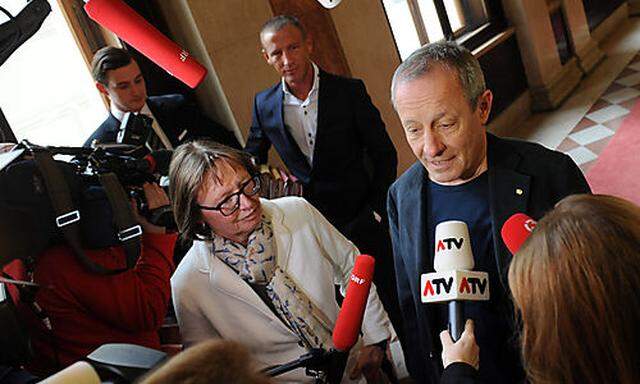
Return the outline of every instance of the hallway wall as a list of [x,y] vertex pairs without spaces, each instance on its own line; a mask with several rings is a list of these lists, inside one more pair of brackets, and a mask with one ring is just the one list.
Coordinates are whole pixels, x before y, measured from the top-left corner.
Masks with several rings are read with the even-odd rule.
[[[209,70],[210,74],[196,92],[199,100],[206,110],[224,124],[234,129],[237,135],[246,138],[250,122],[254,94],[279,80],[276,72],[264,62],[260,52],[259,30],[263,23],[274,14],[267,0],[154,0],[162,10],[177,41],[185,45]],[[398,152],[399,163],[398,172],[402,172],[416,160],[405,140],[403,129],[390,102],[389,90],[391,77],[400,60],[381,1],[365,0],[350,0],[329,11],[353,77],[363,79],[374,103],[379,109]],[[510,10],[522,0],[503,0],[506,9]],[[528,47],[522,48],[523,31],[515,30],[519,37],[520,51],[527,52]],[[519,89],[508,96],[508,105],[518,98]],[[517,56],[517,46],[510,51],[508,61]],[[551,73],[542,71],[546,76],[563,78],[561,73]],[[552,45],[542,55],[556,54]],[[489,62],[485,69],[491,69],[496,66]],[[531,58],[523,57],[523,61],[531,63]],[[511,40],[507,40],[500,45],[504,46]],[[558,65],[556,69],[564,69]]]
[[[205,0],[164,0],[158,3],[168,20],[175,20],[169,24],[178,41],[184,43],[195,57],[202,61],[212,74],[205,79],[203,90],[198,90],[199,101],[210,108],[222,123],[237,129],[245,139],[251,122],[251,110],[255,93],[278,81],[277,73],[264,62],[260,52],[259,29],[272,14],[268,2],[263,0],[219,0],[214,2]],[[381,2],[366,0],[351,0],[332,10],[331,14],[353,76],[363,79],[375,105],[379,108],[388,131],[398,151],[399,163],[398,169],[400,173],[415,161],[407,144],[399,121],[391,105],[389,91],[391,75],[400,61]]]

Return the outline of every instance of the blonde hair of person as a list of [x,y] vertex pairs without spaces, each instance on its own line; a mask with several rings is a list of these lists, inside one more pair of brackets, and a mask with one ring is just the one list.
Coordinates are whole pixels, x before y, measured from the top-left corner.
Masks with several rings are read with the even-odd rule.
[[533,383],[640,383],[640,296],[637,291],[640,287],[640,208],[623,199],[601,195],[573,195],[564,199],[538,223],[537,228],[514,257],[509,270],[509,284],[522,326],[521,340],[523,359],[529,381]]
[[211,339],[193,346],[171,358],[170,360],[141,381],[140,384],[269,384],[272,382],[267,377],[258,372],[251,360],[248,352],[243,346],[233,341],[217,339]]

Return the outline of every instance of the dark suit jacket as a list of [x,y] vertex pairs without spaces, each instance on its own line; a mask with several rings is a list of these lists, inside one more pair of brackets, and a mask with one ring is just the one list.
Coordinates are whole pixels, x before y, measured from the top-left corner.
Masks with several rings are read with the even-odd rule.
[[[154,96],[147,98],[147,104],[151,111],[174,148],[180,144],[198,138],[208,138],[223,144],[238,148],[242,148],[233,134],[224,127],[208,118],[194,105],[188,102],[184,96],[177,94]],[[95,138],[101,143],[115,143],[117,134],[120,126],[120,122],[111,114],[86,141],[83,146],[89,147]]]
[[[388,199],[388,209],[398,288],[398,295],[408,337],[413,337],[413,342],[406,346],[406,359],[411,376],[421,383],[438,383],[442,365],[440,361],[441,346],[437,334],[442,330],[430,328],[430,318],[435,310],[428,311],[432,306],[421,303],[419,282],[421,274],[433,271],[433,245],[428,243],[428,231],[432,229],[427,221],[425,179],[429,176],[422,164],[418,162],[403,174],[390,188]],[[496,262],[502,284],[508,292],[507,273],[511,255],[500,237],[500,230],[505,221],[514,213],[521,212],[538,219],[564,197],[571,194],[591,192],[580,170],[568,156],[545,148],[540,145],[515,140],[503,139],[488,134],[487,150],[490,203],[490,208],[493,224],[493,238]],[[504,359],[509,359],[508,354],[515,354],[515,366],[502,367],[505,372],[495,373],[505,377],[518,377],[524,375],[517,362],[518,350],[514,342],[514,350],[505,352]],[[504,316],[511,318],[509,298],[503,298],[509,305],[505,305]]]
[[255,95],[252,124],[245,150],[257,157],[262,164],[267,162],[269,148],[273,145],[291,172],[304,183],[306,198],[313,204],[336,226],[353,220],[365,210],[371,218],[371,208],[386,218],[386,194],[390,185],[396,178],[397,157],[395,149],[387,133],[379,112],[373,105],[362,80],[343,78],[320,70],[316,143],[311,167],[284,123],[283,108],[283,92],[281,82]]

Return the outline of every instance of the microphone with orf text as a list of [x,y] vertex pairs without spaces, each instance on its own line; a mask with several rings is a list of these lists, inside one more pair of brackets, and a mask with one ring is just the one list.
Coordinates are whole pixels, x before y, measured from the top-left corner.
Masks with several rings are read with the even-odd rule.
[[333,358],[328,371],[327,380],[328,383],[340,383],[346,366],[350,349],[354,346],[357,341],[360,334],[367,302],[374,274],[375,264],[375,258],[369,255],[362,254],[357,257],[351,274],[350,279],[343,302],[334,327],[332,338],[336,353]]
[[196,87],[205,77],[207,70],[184,49],[164,35],[137,13],[122,0],[86,0],[84,8],[90,18],[125,41],[166,71],[192,88]]
[[294,361],[281,365],[267,368],[264,372],[269,376],[276,376],[301,367],[314,370],[326,372],[326,382],[330,384],[341,382],[350,350],[357,341],[360,333],[375,267],[375,259],[369,255],[360,255],[356,258],[344,299],[333,330],[332,337],[335,348],[328,351],[314,349]]
[[459,339],[464,329],[463,301],[486,301],[490,298],[488,272],[472,271],[474,264],[468,228],[463,221],[446,221],[438,224],[435,230],[435,239],[434,272],[422,274],[421,279],[421,298],[423,303],[431,303],[448,302],[449,331],[454,341]]
[[373,277],[375,266],[375,259],[369,255],[359,255],[356,259],[352,272],[343,303],[336,321],[333,333],[333,342],[336,349],[342,351],[347,351],[351,349],[358,339]]

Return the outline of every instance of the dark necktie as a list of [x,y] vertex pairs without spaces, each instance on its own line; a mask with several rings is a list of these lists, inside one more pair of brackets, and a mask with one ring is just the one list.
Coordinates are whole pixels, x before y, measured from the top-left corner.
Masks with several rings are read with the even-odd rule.
[[153,122],[153,118],[143,114],[139,114],[143,122],[145,127],[145,131],[147,132],[146,145],[149,150],[153,151],[161,149],[166,149],[160,138],[156,133],[152,126]]

